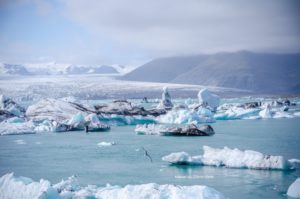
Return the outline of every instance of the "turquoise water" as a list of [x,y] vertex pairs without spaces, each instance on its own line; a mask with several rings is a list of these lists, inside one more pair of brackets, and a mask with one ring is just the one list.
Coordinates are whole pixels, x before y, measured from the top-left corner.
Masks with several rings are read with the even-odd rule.
[[[93,184],[101,186],[107,183],[115,185],[137,184],[155,182],[161,184],[198,185],[208,185],[223,193],[228,198],[288,198],[285,194],[289,185],[300,175],[300,169],[293,171],[280,171],[237,169],[222,168],[206,166],[202,167],[180,166],[171,166],[161,160],[161,157],[172,152],[185,151],[193,155],[202,154],[202,146],[221,147],[227,146],[233,148],[256,150],[266,154],[282,155],[288,159],[293,158],[300,159],[300,118],[288,119],[250,120],[224,121],[219,121],[213,124],[216,134],[210,137],[170,137],[143,135],[136,135],[134,131],[135,126],[112,127],[111,131],[107,132],[85,134],[84,132],[53,133],[44,133],[28,135],[0,136],[0,175],[14,171],[16,176],[25,176],[38,180],[42,178],[47,179],[54,183],[75,174],[82,185]],[[114,141],[117,145],[99,148],[96,144],[103,141]],[[142,146],[148,150],[153,159],[153,164],[143,155]],[[24,140],[25,144],[16,144],[19,139]]]

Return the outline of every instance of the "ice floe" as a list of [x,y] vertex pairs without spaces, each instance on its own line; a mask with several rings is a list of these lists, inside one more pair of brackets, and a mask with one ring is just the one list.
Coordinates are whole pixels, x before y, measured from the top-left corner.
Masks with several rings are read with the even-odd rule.
[[202,165],[219,166],[223,166],[233,168],[263,169],[269,169],[286,170],[293,169],[292,165],[282,156],[265,155],[261,153],[256,151],[248,150],[242,151],[238,149],[231,149],[225,146],[223,149],[208,147],[210,146],[203,146],[203,151],[204,151],[203,155],[199,156],[191,156],[187,153],[183,152],[176,153],[172,153],[169,155],[163,157],[162,160],[166,161],[173,164],[193,164]]
[[178,199],[182,198],[187,199],[225,199],[225,197],[219,192],[212,188],[203,185],[183,186],[169,184],[161,185],[154,183],[135,185],[127,185],[124,187],[108,185],[104,187],[98,187],[94,185],[83,186],[79,186],[77,180],[74,176],[53,185],[48,181],[42,179],[38,182],[33,181],[29,178],[23,177],[14,177],[13,172],[0,177],[0,193],[3,199],[15,198],[30,199],[34,198],[45,199],[52,199],[63,198],[67,199],[76,198],[92,198],[111,199],[115,198],[132,199],[160,198],[167,199]]
[[295,198],[300,198],[300,178],[297,178],[289,187],[287,193],[288,196]]

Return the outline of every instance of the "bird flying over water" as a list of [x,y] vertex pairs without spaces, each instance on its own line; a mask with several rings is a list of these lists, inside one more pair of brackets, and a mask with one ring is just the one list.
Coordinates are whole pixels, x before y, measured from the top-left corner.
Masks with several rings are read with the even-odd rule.
[[148,157],[152,163],[152,158],[149,154],[147,150],[143,147],[142,148],[144,151],[144,156]]

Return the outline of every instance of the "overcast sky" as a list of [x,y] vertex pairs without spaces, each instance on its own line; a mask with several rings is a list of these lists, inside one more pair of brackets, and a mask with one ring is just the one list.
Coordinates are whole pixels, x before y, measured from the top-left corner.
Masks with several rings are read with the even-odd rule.
[[138,65],[154,58],[177,55],[183,55],[229,51],[247,50],[259,52],[293,53],[300,52],[300,0],[209,0],[205,1],[197,0],[81,0],[0,0],[0,61],[12,63],[33,62],[45,62],[54,61],[62,63],[85,64],[111,64]]

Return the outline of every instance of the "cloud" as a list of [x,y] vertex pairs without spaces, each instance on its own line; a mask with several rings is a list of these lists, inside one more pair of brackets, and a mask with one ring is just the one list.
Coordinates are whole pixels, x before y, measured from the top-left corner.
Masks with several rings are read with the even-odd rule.
[[166,0],[162,1],[140,0],[124,0],[120,1],[114,0],[93,0],[89,1],[81,0],[63,0],[65,15],[74,22],[94,33],[99,40],[103,39],[103,35],[109,39],[123,46],[140,49],[150,55],[156,56],[160,56],[209,52],[245,50],[280,52],[293,52],[300,51],[300,30],[299,26],[300,22],[298,11],[300,8],[300,2],[292,0],[284,1],[277,0],[273,1],[268,0],[262,1],[257,0],[249,1],[234,0],[230,1],[224,1],[212,0],[208,1],[198,0]]

